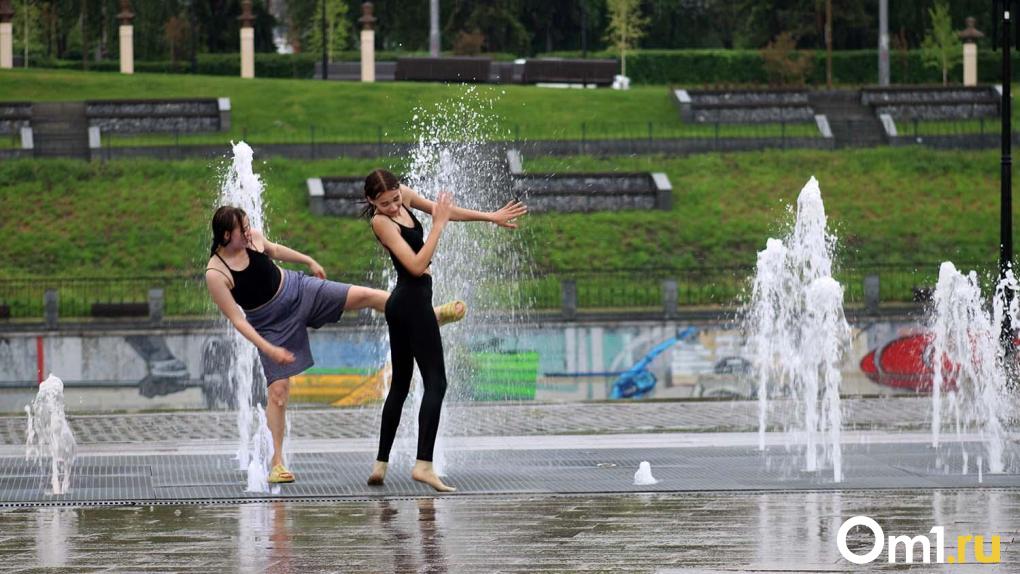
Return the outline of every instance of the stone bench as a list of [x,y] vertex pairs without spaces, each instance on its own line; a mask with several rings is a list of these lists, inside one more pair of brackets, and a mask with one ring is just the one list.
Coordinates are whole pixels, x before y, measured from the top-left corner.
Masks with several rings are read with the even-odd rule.
[[667,176],[662,173],[573,173],[569,174],[522,174],[513,176],[511,180],[511,193],[526,203],[530,213],[555,212],[585,212],[631,210],[670,210],[672,205],[672,188]]
[[487,83],[490,77],[491,59],[476,57],[442,57],[438,58],[424,57],[404,57],[397,60],[394,76],[395,81],[457,82]]
[[672,94],[682,120],[687,123],[766,123],[789,122],[808,122],[815,120],[815,112],[809,101],[807,92],[802,90],[695,90],[673,89]]
[[0,134],[19,134],[21,129],[29,127],[32,115],[32,102],[0,102]]
[[199,99],[154,100],[107,100],[86,102],[86,114],[90,127],[98,127],[103,133],[132,133],[177,132],[186,133],[228,131],[230,127],[230,98],[205,98]]
[[894,119],[947,120],[996,117],[1000,115],[1000,104],[1001,96],[995,87],[986,87],[938,86],[925,88],[866,88],[861,90],[861,103],[871,107],[877,116],[887,115]]
[[[508,197],[520,198],[526,202],[530,212],[585,212],[642,209],[668,210],[672,208],[672,186],[665,173],[590,173],[562,174],[523,174],[521,155],[517,150],[509,150],[506,155],[506,188]],[[364,177],[323,177],[307,179],[310,212],[316,215],[355,217],[361,215],[364,205]]]
[[355,217],[360,215],[366,203],[364,197],[365,177],[321,177],[323,178],[309,178],[306,183],[309,197],[309,208],[312,214],[347,217]]

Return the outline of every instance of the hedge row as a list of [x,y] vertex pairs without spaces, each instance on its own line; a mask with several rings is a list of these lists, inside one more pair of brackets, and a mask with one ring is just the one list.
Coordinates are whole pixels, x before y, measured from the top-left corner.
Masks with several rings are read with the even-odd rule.
[[[764,84],[772,81],[767,72],[760,52],[748,50],[649,51],[636,52],[627,56],[627,73],[636,84]],[[878,82],[878,50],[834,51],[832,58],[833,82],[839,84],[873,84]],[[933,84],[942,82],[942,70],[923,66],[920,50],[905,53],[890,51],[890,81],[895,84]],[[1001,53],[984,50],[979,53],[978,69],[979,81],[983,83],[999,83]],[[813,51],[813,63],[805,81],[810,85],[825,85],[826,55],[824,51]],[[955,83],[962,82],[962,63],[949,71],[949,81]],[[1020,62],[1020,57],[1015,52],[1012,57],[1014,69]]]
[[[755,50],[646,50],[629,53],[627,57],[627,72],[635,84],[679,84],[683,85],[728,84],[765,84],[775,81],[767,73],[761,53]],[[838,84],[877,84],[878,50],[833,52],[833,81]],[[260,53],[255,55],[256,76],[261,77],[294,78],[311,78],[320,57],[309,54],[282,54]],[[893,84],[928,84],[941,83],[941,70],[923,66],[919,50],[904,54],[893,50],[890,54],[890,77]],[[197,59],[197,74],[235,76],[240,75],[240,59],[238,54],[202,54]],[[982,49],[979,53],[978,74],[981,83],[999,83],[1000,53]],[[142,73],[191,73],[191,61],[157,61],[153,62],[135,61],[135,71]],[[806,84],[825,85],[826,56],[824,51],[812,51],[813,64],[806,77]],[[57,60],[31,61],[31,66],[64,69],[82,69],[81,61]],[[99,71],[119,71],[119,63],[115,59],[89,63],[89,69]],[[392,61],[401,56],[422,56],[426,53],[390,52],[377,52],[378,61]],[[334,56],[337,61],[356,61],[360,59],[360,52],[343,52]],[[962,78],[962,65],[958,64],[949,72],[950,82],[959,83]],[[581,57],[579,52],[557,52],[546,56]],[[590,58],[614,58],[610,52],[588,53]],[[508,60],[514,57],[510,54],[486,54],[497,60]],[[1013,68],[1020,70],[1020,55],[1014,54]]]
[[[316,63],[321,61],[321,56],[309,54],[291,54],[255,53],[255,72],[257,77],[286,78],[310,78],[314,76]],[[202,54],[197,57],[197,73],[203,75],[240,76],[240,55],[235,54]],[[166,61],[140,61],[136,60],[133,65],[136,73],[161,73],[190,74],[192,69],[190,60]],[[81,60],[62,60],[30,59],[30,67],[81,70],[82,64]],[[89,61],[88,66],[89,71],[103,71],[118,72],[120,68],[119,60]],[[428,52],[376,52],[377,61],[395,61],[398,57],[417,56],[427,56]],[[341,52],[334,55],[334,61],[360,61],[360,52]],[[515,57],[511,54],[495,53],[485,55],[497,60],[511,60]]]

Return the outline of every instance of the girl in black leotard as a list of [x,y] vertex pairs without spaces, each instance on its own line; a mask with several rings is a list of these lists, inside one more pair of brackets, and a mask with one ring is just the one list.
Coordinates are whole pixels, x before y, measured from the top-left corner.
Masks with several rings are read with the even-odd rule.
[[[390,333],[392,380],[383,410],[378,455],[368,484],[383,485],[390,452],[397,430],[403,404],[409,391],[414,362],[418,365],[423,380],[424,394],[419,415],[419,432],[416,462],[411,477],[440,491],[456,490],[440,481],[432,466],[433,451],[446,387],[446,377],[442,343],[435,315],[432,311],[432,282],[430,264],[447,221],[488,221],[507,228],[516,228],[515,220],[526,213],[526,207],[519,202],[511,202],[496,212],[482,212],[455,207],[449,193],[440,193],[437,203],[424,198],[410,188],[402,184],[387,170],[375,170],[365,180],[365,194],[369,204],[366,210],[377,238],[389,252],[397,273],[397,283],[386,305],[385,314]],[[413,214],[411,207],[432,215],[432,228],[427,240],[421,224]]]

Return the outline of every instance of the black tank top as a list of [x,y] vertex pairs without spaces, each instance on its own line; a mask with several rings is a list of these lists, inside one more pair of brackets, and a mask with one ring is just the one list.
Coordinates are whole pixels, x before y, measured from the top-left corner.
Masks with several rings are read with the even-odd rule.
[[[414,224],[413,227],[407,227],[392,219],[398,226],[402,237],[415,253],[419,253],[424,244],[424,230],[422,225],[412,212],[405,207],[401,206],[410,216]],[[397,273],[398,282],[418,279],[407,270],[396,256],[390,250],[390,256]]]
[[233,270],[217,252],[216,255],[229,270],[233,279],[234,286],[231,292],[235,301],[245,310],[251,310],[263,305],[273,298],[278,290],[282,280],[282,274],[280,270],[265,253],[246,248],[249,259],[249,265],[243,270],[239,271]]

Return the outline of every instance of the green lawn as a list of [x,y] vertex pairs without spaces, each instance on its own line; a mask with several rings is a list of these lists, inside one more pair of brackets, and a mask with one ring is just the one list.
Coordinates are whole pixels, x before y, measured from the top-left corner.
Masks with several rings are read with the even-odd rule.
[[[999,192],[997,151],[937,151],[919,148],[880,148],[834,152],[795,150],[669,157],[593,158],[524,158],[526,172],[665,171],[675,189],[672,211],[628,211],[585,214],[536,214],[527,217],[520,232],[532,255],[538,278],[529,291],[546,306],[558,304],[557,277],[584,275],[578,293],[594,305],[607,306],[618,300],[657,304],[659,281],[667,277],[678,278],[683,303],[685,290],[714,289],[713,300],[729,301],[741,288],[767,238],[786,234],[798,192],[812,174],[819,180],[831,227],[839,237],[838,261],[848,278],[848,293],[858,298],[862,271],[881,265],[895,266],[883,274],[883,297],[904,299],[916,282],[915,267],[933,279],[939,261],[950,260],[989,268],[997,260]],[[208,260],[208,219],[214,207],[222,161],[116,161],[98,164],[73,161],[20,160],[0,162],[0,235],[6,239],[0,254],[0,277],[122,277],[136,275],[197,275]],[[318,258],[333,277],[358,277],[386,262],[363,219],[313,216],[308,212],[305,181],[310,176],[361,175],[380,165],[399,171],[403,166],[388,160],[302,161],[275,159],[256,163],[265,184],[269,236]]]
[[[963,260],[995,259],[998,229],[998,152],[935,151],[917,148],[878,148],[834,152],[799,150],[694,155],[689,157],[559,158],[523,158],[528,172],[627,171],[663,171],[674,185],[674,210],[533,215],[527,221],[537,265],[547,270],[588,267],[610,270],[638,267],[751,266],[767,237],[783,233],[798,191],[812,174],[819,179],[832,226],[840,238],[840,256],[855,264],[897,264],[953,258]],[[222,161],[187,160],[169,163],[153,160],[117,161],[90,164],[76,161],[17,160],[0,163],[0,181],[12,183],[0,187],[0,230],[6,242],[0,253],[0,269],[5,276],[37,273],[78,275],[180,272],[191,270],[204,263],[207,221],[215,200]],[[271,232],[286,243],[310,252],[335,268],[364,270],[374,256],[371,236],[362,220],[315,217],[308,212],[305,178],[330,175],[362,175],[380,164],[399,171],[403,166],[390,160],[358,160],[304,161],[273,159],[256,163],[265,182]],[[335,251],[337,245],[350,246],[342,254]]]
[[[0,101],[22,101],[209,97],[231,97],[233,127],[229,132],[177,136],[173,134],[111,137],[110,146],[219,143],[242,139],[254,143],[358,142],[414,142],[418,134],[413,128],[414,116],[424,117],[442,103],[450,121],[481,124],[473,131],[493,139],[570,139],[696,137],[716,137],[714,126],[681,124],[668,89],[663,86],[637,86],[628,91],[538,88],[533,86],[461,85],[391,82],[371,84],[278,79],[244,80],[230,77],[141,74],[126,77],[115,73],[39,70],[0,71]],[[785,125],[721,126],[719,137],[818,136],[813,122]],[[473,121],[475,113],[485,118]]]

